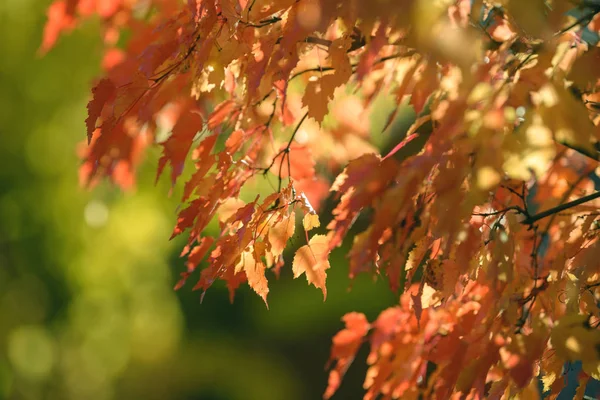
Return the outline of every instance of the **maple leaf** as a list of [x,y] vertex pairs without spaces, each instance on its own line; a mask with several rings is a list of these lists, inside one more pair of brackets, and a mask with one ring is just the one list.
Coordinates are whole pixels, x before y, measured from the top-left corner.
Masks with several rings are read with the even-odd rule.
[[98,83],[92,90],[93,97],[87,105],[88,112],[88,116],[86,120],[87,134],[89,143],[96,128],[96,122],[100,117],[104,106],[115,98],[116,94],[116,88],[112,81],[108,79],[101,79]]
[[307,282],[322,290],[325,300],[328,292],[325,285],[326,277],[326,270],[330,268],[328,258],[329,252],[327,239],[325,235],[314,235],[310,240],[308,244],[301,247],[297,250],[293,260],[292,268],[294,275],[294,279],[306,273]]
[[235,267],[236,272],[243,271],[246,275],[249,286],[258,294],[262,297],[268,309],[267,296],[268,292],[269,292],[267,280],[265,276],[265,271],[266,267],[255,250],[251,248],[249,251],[242,253],[239,264]]
[[544,174],[556,153],[556,149],[555,144],[552,139],[552,131],[545,125],[541,116],[537,115],[531,115],[515,134],[506,138],[505,146],[506,152],[504,166],[504,170],[510,176],[519,179],[528,179],[533,171],[538,177]]
[[308,116],[313,118],[320,124],[328,112],[328,106],[330,101],[333,97],[335,89],[348,81],[352,74],[352,68],[348,56],[346,52],[350,45],[350,41],[346,38],[342,38],[333,42],[329,48],[331,63],[335,67],[331,73],[322,76],[321,78],[309,81],[306,87],[305,93],[302,102],[308,107]]
[[577,59],[570,70],[569,78],[572,79],[576,86],[583,90],[588,90],[596,86],[600,77],[600,74],[597,69],[592,67],[600,61],[600,48],[596,47],[592,47]]
[[220,126],[227,118],[232,113],[235,108],[235,102],[231,100],[226,100],[219,104],[218,104],[210,115],[207,121],[207,125],[210,130],[213,130]]
[[281,218],[281,220],[276,222],[270,227],[268,235],[270,246],[271,244],[271,254],[276,257],[282,254],[289,239],[294,235],[295,229],[295,213],[291,212],[288,217]]
[[183,201],[187,201],[195,190],[207,179],[207,173],[214,165],[217,160],[215,156],[210,154],[212,151],[216,143],[217,135],[213,135],[203,139],[194,152],[194,157],[197,161],[195,166],[196,170],[188,181],[184,187]]
[[293,144],[288,148],[287,146],[282,148],[273,160],[272,172],[282,178],[286,178],[290,176],[295,180],[313,179],[315,175],[314,165],[315,165],[311,150],[306,146],[302,146]]
[[435,64],[436,63],[428,62],[423,65],[417,80],[413,84],[412,95],[411,93],[410,103],[413,107],[416,113],[419,114],[422,112],[429,97],[438,87],[437,79],[438,81],[437,68]]
[[305,231],[309,231],[320,226],[319,216],[316,214],[309,213],[304,215],[303,222],[303,226],[305,230]]
[[343,320],[346,326],[345,329],[337,333],[334,337],[331,351],[330,362],[336,360],[335,368],[329,373],[328,385],[324,395],[324,399],[330,399],[340,386],[342,379],[353,360],[365,336],[371,327],[364,314],[354,312],[344,315]]
[[172,168],[171,179],[174,185],[177,177],[181,174],[186,157],[191,147],[192,141],[198,132],[203,129],[203,118],[198,112],[191,110],[179,117],[172,131],[171,135],[163,145],[163,155],[159,161],[157,175],[157,179],[161,174],[168,161]]
[[52,3],[48,9],[48,20],[44,28],[43,41],[40,50],[43,54],[51,49],[55,44],[61,32],[66,30],[70,30],[74,28],[76,24],[75,15],[75,8],[79,0],[60,0]]
[[589,349],[598,349],[600,345],[600,331],[589,327],[587,322],[588,318],[584,315],[568,314],[558,321],[552,332],[551,340],[554,348],[556,349],[557,355],[567,360],[580,360],[585,364],[597,363],[600,359],[600,355],[597,351],[589,351]]

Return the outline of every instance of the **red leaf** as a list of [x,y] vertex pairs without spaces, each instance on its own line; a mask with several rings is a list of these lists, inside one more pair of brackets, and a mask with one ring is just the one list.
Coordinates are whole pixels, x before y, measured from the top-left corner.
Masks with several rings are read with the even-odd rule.
[[39,51],[43,54],[50,50],[55,44],[61,32],[67,30],[72,30],[75,26],[75,9],[79,0],[59,0],[50,5],[48,9],[48,20],[44,28],[43,40]]
[[286,178],[290,176],[295,180],[311,179],[314,178],[315,172],[314,167],[315,163],[310,149],[306,146],[302,146],[294,144],[286,151],[280,151],[280,155],[275,158],[272,170],[274,174],[282,178]]
[[157,180],[159,178],[168,161],[172,168],[171,179],[174,185],[178,176],[182,173],[185,159],[192,145],[192,141],[198,132],[203,129],[203,120],[200,114],[195,110],[189,110],[179,117],[172,131],[171,135],[163,145],[163,155],[160,159],[157,174]]
[[216,106],[215,108],[208,118],[207,125],[208,125],[208,129],[213,130],[223,123],[230,115],[233,111],[235,107],[235,102],[231,100],[226,100]]
[[188,272],[193,272],[204,257],[214,242],[214,238],[208,236],[204,236],[199,242],[191,251],[188,256],[186,265]]
[[114,100],[116,95],[116,88],[111,80],[105,78],[99,81],[97,85],[92,90],[93,97],[89,102],[87,106],[88,112],[88,116],[86,122],[88,142],[90,144],[93,133],[96,128],[96,121],[100,118],[103,109],[106,104]]

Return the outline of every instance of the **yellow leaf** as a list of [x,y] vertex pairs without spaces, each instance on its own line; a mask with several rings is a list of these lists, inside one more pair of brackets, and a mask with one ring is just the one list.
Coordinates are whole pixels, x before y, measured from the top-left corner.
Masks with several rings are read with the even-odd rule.
[[552,385],[556,380],[557,377],[556,373],[553,372],[545,374],[542,378],[543,388],[544,392],[545,392],[549,391]]
[[595,379],[598,380],[600,379],[600,362],[596,361],[597,362],[591,362],[583,363],[582,367],[583,371]]
[[330,268],[328,257],[329,254],[327,236],[323,235],[314,235],[310,240],[308,245],[305,245],[298,249],[294,257],[292,267],[294,278],[297,278],[305,272],[308,283],[322,290],[325,300],[327,293],[325,284],[326,278],[326,270]]
[[504,146],[505,152],[503,170],[512,178],[522,180],[528,180],[531,176],[532,171],[537,177],[543,175],[546,171],[556,152],[556,147],[553,141],[552,132],[544,123],[542,117],[538,114],[526,115],[526,121],[513,133],[508,133],[505,139]]
[[539,113],[543,120],[544,125],[548,127],[552,132],[555,140],[569,147],[574,148],[586,154],[597,154],[593,144],[595,138],[594,134],[596,129],[589,117],[588,111],[582,102],[577,100],[567,89],[560,85],[552,84],[547,84],[536,95],[538,101],[540,102]]
[[425,309],[437,305],[440,301],[440,297],[441,297],[436,289],[426,283],[425,283],[423,287],[423,292],[421,298],[422,308]]
[[558,356],[570,361],[575,361],[579,360],[583,363],[594,363],[595,366],[600,360],[598,352],[596,349],[600,348],[600,331],[590,328],[587,323],[588,317],[584,315],[572,314],[568,314],[561,319],[552,331],[551,338],[552,344],[555,349]]
[[516,26],[522,30],[524,34],[538,38],[544,38],[548,37],[553,33],[549,29],[547,21],[547,16],[548,8],[547,8],[544,0],[529,0],[525,1],[519,0],[510,0],[506,6],[511,16],[516,21]]
[[584,90],[595,87],[600,77],[600,68],[598,68],[600,61],[600,47],[591,47],[590,49],[577,58],[571,69],[568,79],[572,80],[579,89]]
[[532,379],[528,386],[525,388],[523,390],[518,397],[519,400],[539,400],[540,398],[539,394],[539,390],[537,386],[537,379]]
[[417,241],[415,247],[411,250],[407,261],[405,266],[405,270],[408,271],[419,266],[421,262],[431,243],[431,239],[426,235]]
[[484,190],[489,190],[499,184],[501,180],[501,176],[493,167],[489,166],[483,166],[477,170],[476,175],[476,182],[479,189]]
[[308,213],[304,215],[303,222],[303,226],[305,230],[307,232],[311,230],[320,226],[320,223],[319,218],[317,214]]
[[555,353],[554,349],[548,347],[545,354],[541,357],[541,367],[543,375],[542,380],[544,387],[544,392],[558,393],[563,385],[563,380],[558,378],[562,376],[562,371],[564,364],[564,360]]

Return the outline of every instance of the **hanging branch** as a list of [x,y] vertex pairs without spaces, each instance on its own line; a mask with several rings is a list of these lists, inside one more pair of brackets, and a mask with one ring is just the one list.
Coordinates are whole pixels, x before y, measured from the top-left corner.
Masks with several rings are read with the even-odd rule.
[[522,222],[523,224],[530,225],[534,224],[537,221],[552,215],[577,206],[593,200],[599,198],[600,198],[600,191],[599,191],[583,197],[560,205],[541,212],[533,215],[527,216]]

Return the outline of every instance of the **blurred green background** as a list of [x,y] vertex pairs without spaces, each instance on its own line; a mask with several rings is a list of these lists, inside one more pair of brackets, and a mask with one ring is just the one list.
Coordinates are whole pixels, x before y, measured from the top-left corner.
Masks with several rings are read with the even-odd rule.
[[[269,310],[247,286],[240,289],[233,304],[229,303],[227,291],[221,284],[213,287],[200,305],[198,292],[191,292],[192,282],[176,293],[172,289],[184,265],[178,255],[183,246],[182,241],[167,241],[176,220],[177,196],[170,197],[167,179],[153,185],[159,149],[152,149],[145,162],[136,190],[126,194],[105,183],[89,192],[78,185],[76,146],[85,139],[85,107],[93,78],[99,74],[101,47],[98,22],[89,21],[74,33],[61,38],[57,46],[44,58],[37,55],[49,0],[0,0],[0,227],[0,399],[195,399],[199,400],[274,399],[320,399],[327,383],[326,365],[332,336],[342,327],[340,317],[352,310],[365,312],[372,320],[382,309],[395,303],[396,298],[384,282],[365,277],[349,282],[343,248],[334,254],[328,280],[329,295],[324,304],[321,293],[301,279],[293,280],[288,266],[278,281],[270,276]],[[363,349],[335,398],[361,399],[367,349]]]

